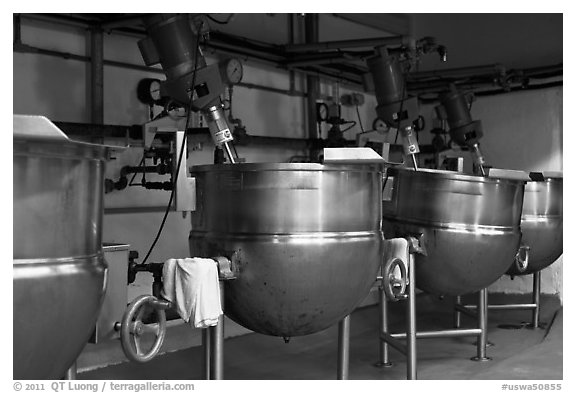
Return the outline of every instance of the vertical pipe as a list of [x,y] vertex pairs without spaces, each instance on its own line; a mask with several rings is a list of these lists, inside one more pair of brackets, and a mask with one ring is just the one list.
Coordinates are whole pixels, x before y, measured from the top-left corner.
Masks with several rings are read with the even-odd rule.
[[457,307],[457,306],[461,305],[462,296],[456,296],[455,298],[454,317],[454,328],[460,328],[461,326],[461,314]]
[[[220,316],[220,317],[216,326],[209,328],[212,329],[211,336],[212,341],[211,345],[212,349],[211,360],[211,379],[216,380],[223,380],[223,361],[224,355],[223,351],[224,333],[224,315]],[[224,299],[224,283],[221,281],[219,282],[220,287],[221,299]]]
[[211,379],[211,346],[210,347],[211,341],[211,328],[207,328],[202,330],[202,334],[203,356],[203,374],[206,381]]
[[337,377],[338,380],[349,380],[349,360],[350,332],[350,315],[348,315],[339,322],[338,331],[338,354]]
[[536,271],[538,272],[533,273],[533,292],[532,296],[535,307],[532,313],[532,327],[535,329],[539,327],[540,303],[541,281],[541,271]]
[[21,15],[17,13],[16,13],[14,14],[13,15],[13,43],[14,45],[18,45],[22,44],[21,39]]
[[388,333],[388,320],[387,299],[382,285],[378,286],[379,300],[379,360],[375,365],[378,367],[388,367],[393,366],[389,359],[389,349],[388,345],[386,341],[382,339],[382,333]]
[[487,338],[487,319],[488,303],[487,288],[484,288],[479,292],[478,297],[478,305],[477,309],[478,321],[478,327],[481,331],[481,332],[477,339],[477,356],[472,358],[472,360],[479,361],[488,361],[492,359],[486,356]]
[[416,336],[416,307],[415,290],[416,286],[415,281],[415,257],[413,253],[409,253],[409,263],[407,275],[408,279],[408,304],[407,309],[408,313],[407,324],[407,379],[412,380],[417,380],[417,359]]
[[[308,132],[309,138],[314,139],[318,138],[317,132],[316,101],[319,96],[320,87],[319,86],[319,79],[317,76],[307,75],[306,79],[307,99],[306,98],[307,106]],[[306,43],[313,43],[318,42],[319,36],[319,18],[318,14],[305,14],[305,39]],[[315,160],[313,147],[310,151],[311,160]]]
[[76,380],[77,378],[77,364],[75,361],[66,372],[64,378],[66,380]]
[[103,53],[103,30],[99,27],[95,27],[90,30],[91,44],[91,77],[90,81],[91,109],[91,122],[94,124],[104,124],[103,87],[104,80]]
[[[295,43],[294,32],[294,14],[289,12],[288,17],[288,40],[289,44],[293,44]],[[295,73],[293,69],[289,70],[289,94],[294,94],[295,90],[296,90],[295,85]]]

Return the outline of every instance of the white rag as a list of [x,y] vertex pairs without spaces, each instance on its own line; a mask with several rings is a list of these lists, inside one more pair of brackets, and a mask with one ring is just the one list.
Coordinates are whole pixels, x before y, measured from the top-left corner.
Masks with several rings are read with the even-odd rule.
[[186,322],[190,322],[195,328],[204,328],[217,325],[218,319],[223,313],[221,303],[217,265],[214,260],[206,258],[186,258],[184,259],[170,259],[165,262],[163,268],[163,287],[162,296],[174,304],[181,318]]
[[[383,263],[385,264],[391,259],[396,258],[400,259],[403,263],[407,273],[408,271],[408,264],[409,252],[408,241],[404,238],[395,238],[391,239],[385,240],[385,246],[384,258]],[[394,274],[396,278],[400,278],[400,272],[398,268],[394,268]]]

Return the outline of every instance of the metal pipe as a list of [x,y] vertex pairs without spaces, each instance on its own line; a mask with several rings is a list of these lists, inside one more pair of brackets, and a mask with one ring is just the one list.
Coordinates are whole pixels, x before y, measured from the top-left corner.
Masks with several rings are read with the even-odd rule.
[[104,94],[103,90],[104,78],[104,73],[103,69],[104,65],[103,60],[103,33],[102,29],[98,27],[95,27],[90,30],[91,52],[91,73],[90,79],[91,111],[91,122],[97,124],[104,124]]
[[52,23],[71,27],[82,28],[84,29],[91,26],[92,24],[85,20],[81,20],[70,16],[66,16],[55,14],[41,14],[25,13],[21,16],[26,19]]
[[476,305],[455,305],[455,308],[458,309],[459,312],[465,315],[473,318],[476,319],[478,318],[477,312],[471,310],[468,308],[472,308],[476,309],[477,308]]
[[487,336],[487,312],[488,298],[487,289],[485,288],[479,291],[478,298],[478,327],[481,331],[481,333],[477,339],[477,356],[472,358],[471,360],[478,361],[488,361],[492,359],[486,356]]
[[338,380],[348,380],[349,376],[350,338],[350,314],[345,317],[339,322],[338,331],[338,354],[337,377]]
[[541,271],[533,272],[533,292],[532,296],[533,298],[533,302],[535,306],[533,310],[532,317],[532,327],[535,329],[539,327],[540,307],[540,302],[541,280]]
[[[286,52],[293,53],[312,51],[363,47],[391,46],[392,45],[410,45],[414,43],[410,36],[392,36],[390,37],[371,38],[363,39],[358,39],[335,41],[321,42],[301,44],[287,45],[284,48]],[[308,17],[309,13],[305,16]]]
[[228,157],[230,161],[230,163],[235,163],[236,161],[234,156],[232,152],[230,147],[230,143],[226,142],[223,143],[223,144],[227,153]]
[[[289,12],[288,17],[288,40],[289,44],[294,44],[295,42],[294,31],[294,14]],[[294,70],[289,70],[289,90],[290,92],[294,92],[296,91],[295,84],[295,74]]]
[[415,257],[413,253],[409,253],[409,263],[407,275],[408,279],[408,297],[407,312],[408,312],[407,325],[407,379],[412,380],[417,380],[417,359],[416,336],[416,332],[417,328],[416,323],[416,296],[415,289],[416,291],[415,276]]
[[64,378],[66,380],[77,380],[77,362],[74,362],[66,372]]
[[453,314],[454,320],[454,327],[456,328],[460,328],[461,324],[461,313],[458,307],[459,306],[461,306],[461,302],[462,298],[461,296],[456,296],[455,298],[454,311],[454,316]]
[[302,66],[318,65],[325,64],[336,63],[340,63],[344,60],[350,60],[350,57],[344,54],[339,52],[340,53],[328,54],[316,54],[312,56],[308,55],[305,57],[299,58],[297,57],[292,60],[286,61],[284,64],[286,67],[291,68]]
[[498,305],[488,305],[488,309],[493,310],[535,310],[538,306],[539,305],[533,304],[509,304],[505,305],[501,304],[496,304]]
[[[382,285],[379,285],[378,289],[379,297],[379,328],[380,336],[388,333],[388,314],[387,299]],[[381,339],[379,341],[379,359],[375,366],[380,367],[390,367],[392,364],[389,359],[389,350],[387,342]]]
[[415,156],[415,154],[410,154],[412,161],[414,169],[415,170],[417,171],[418,170],[418,166]]
[[202,334],[203,356],[203,374],[206,381],[211,379],[211,346],[210,347],[211,341],[211,332],[210,328],[202,329]]
[[419,71],[411,72],[407,78],[412,81],[417,81],[418,79],[422,79],[434,77],[443,78],[450,76],[458,76],[462,77],[467,76],[475,76],[482,75],[499,73],[501,74],[506,72],[506,68],[500,64],[489,65],[466,67],[428,71]]
[[[416,333],[416,337],[425,339],[428,338],[439,338],[456,337],[477,336],[481,334],[481,329],[477,328],[473,328],[469,329],[452,329],[433,331],[422,331]],[[397,339],[404,339],[407,337],[407,333],[397,333],[395,334],[391,334],[391,336]]]
[[[220,315],[217,326],[209,327],[211,330],[211,345],[212,349],[211,358],[211,380],[223,380],[223,368],[224,354],[223,350],[224,340],[224,316]],[[221,280],[219,283],[221,296],[221,299],[224,299],[224,284]]]
[[105,30],[111,30],[116,28],[123,27],[132,26],[138,24],[142,24],[143,15],[139,14],[134,15],[121,17],[119,17],[110,21],[101,23],[101,28]]
[[[310,138],[318,138],[319,136],[317,130],[316,105],[316,101],[319,96],[319,80],[317,76],[308,75],[306,78],[307,100],[307,104],[308,134]],[[305,39],[307,43],[314,43],[318,41],[319,33],[319,18],[318,14],[306,14],[305,19]],[[311,148],[310,153],[311,158],[314,159],[313,154],[315,153]]]
[[[538,306],[535,304],[491,304],[486,307],[490,310],[496,310],[494,311],[503,310],[532,310],[536,308]],[[477,305],[466,305],[464,306],[466,309],[471,308],[477,308]]]
[[393,337],[391,334],[387,333],[381,333],[380,338],[381,339],[404,355],[407,355],[408,350],[406,345],[399,340]]

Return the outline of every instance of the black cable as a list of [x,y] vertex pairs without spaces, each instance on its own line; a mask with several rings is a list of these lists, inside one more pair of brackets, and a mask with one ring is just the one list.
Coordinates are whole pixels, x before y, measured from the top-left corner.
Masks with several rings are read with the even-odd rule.
[[226,20],[222,21],[219,20],[215,18],[208,14],[206,14],[206,17],[215,23],[223,25],[228,24],[234,15],[234,13],[231,13],[227,18]]
[[360,129],[361,127],[361,132],[364,133],[364,130],[360,115],[359,110],[359,108],[357,104],[356,106],[356,111],[359,123]]
[[[132,177],[128,185],[128,186],[132,186],[134,184],[132,184],[137,174],[137,172],[135,172]],[[138,167],[142,166],[144,162],[145,156],[144,152],[141,160],[138,165]]]
[[[176,173],[172,179],[173,184],[168,203],[160,226],[156,236],[147,253],[141,265],[145,264],[158,241],[162,232],[173,201],[175,189],[175,180],[178,176],[182,158],[184,154],[184,150],[186,139],[186,132],[188,128],[191,117],[193,96],[194,96],[193,91],[196,79],[200,41],[200,36],[198,36],[195,54],[195,61],[194,65],[190,95],[187,110],[187,114],[184,132],[184,137],[180,149],[180,153],[176,169]],[[201,31],[202,26],[201,24],[200,29]]]
[[235,146],[234,143],[230,142],[232,143],[230,143],[234,151],[234,153],[237,159],[239,158],[239,156]]
[[351,122],[351,125],[347,128],[341,131],[342,133],[348,131],[358,124],[354,121],[347,121],[342,124],[350,124]]

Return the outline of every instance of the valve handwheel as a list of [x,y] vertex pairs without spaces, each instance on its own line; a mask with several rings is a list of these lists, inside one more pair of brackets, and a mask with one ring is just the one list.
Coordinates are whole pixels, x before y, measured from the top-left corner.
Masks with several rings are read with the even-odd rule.
[[[405,265],[399,258],[391,258],[384,264],[383,271],[383,278],[382,285],[388,299],[393,301],[397,301],[406,298],[407,278],[407,274]],[[396,273],[397,268],[399,270],[400,276],[398,277]]]
[[[166,332],[166,320],[165,309],[169,307],[168,302],[158,300],[155,296],[149,295],[143,295],[136,298],[128,307],[123,317],[120,332],[121,343],[124,353],[130,360],[141,363],[147,362],[153,359],[158,353],[163,343]],[[145,333],[153,333],[156,337],[150,349],[146,353],[142,352],[141,341]],[[152,308],[153,312],[157,313],[158,323],[150,324],[145,324],[142,320],[148,308]]]

